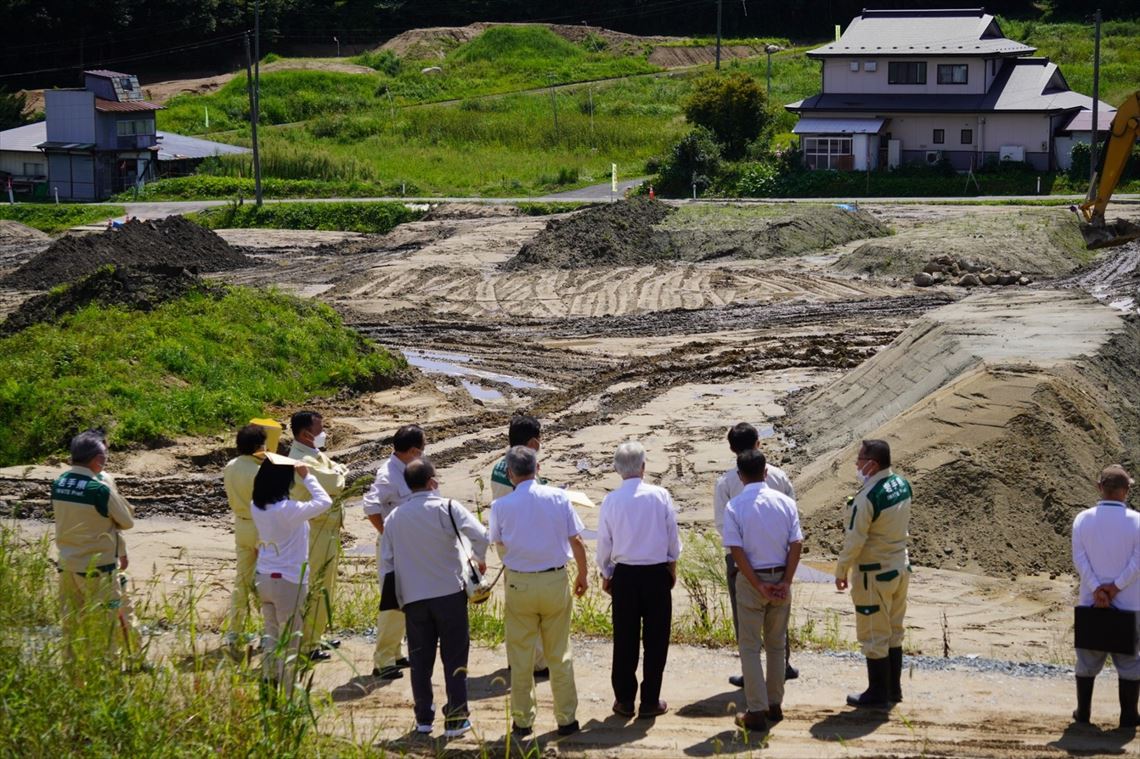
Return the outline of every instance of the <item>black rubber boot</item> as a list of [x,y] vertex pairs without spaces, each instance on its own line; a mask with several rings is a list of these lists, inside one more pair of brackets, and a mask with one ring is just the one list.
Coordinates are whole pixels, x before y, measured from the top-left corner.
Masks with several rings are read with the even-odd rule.
[[889,648],[888,657],[890,668],[890,690],[889,701],[892,703],[901,703],[903,700],[901,686],[903,652],[901,647]]
[[[1077,708],[1073,713],[1073,719],[1075,723],[1089,724],[1091,716],[1091,704],[1095,679],[1094,677],[1086,677],[1076,676],[1077,700]],[[1123,694],[1121,697],[1123,704]]]
[[[1118,684],[1120,708],[1120,728],[1134,728],[1140,725],[1140,714],[1138,714],[1138,699],[1140,699],[1140,680],[1128,680],[1120,679]],[[1091,684],[1090,686],[1090,698],[1091,696]]]
[[868,677],[868,689],[860,694],[848,695],[846,700],[848,705],[867,708],[887,708],[890,689],[890,662],[888,657],[877,659],[866,658]]

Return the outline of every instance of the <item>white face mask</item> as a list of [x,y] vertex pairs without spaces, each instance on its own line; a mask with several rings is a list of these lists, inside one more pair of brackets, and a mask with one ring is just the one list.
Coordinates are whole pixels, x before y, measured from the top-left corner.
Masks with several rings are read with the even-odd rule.
[[324,447],[327,441],[327,435],[323,430],[319,435],[315,436],[313,440],[313,448],[319,449]]
[[866,483],[870,476],[864,473],[860,467],[856,464],[856,475],[861,485]]

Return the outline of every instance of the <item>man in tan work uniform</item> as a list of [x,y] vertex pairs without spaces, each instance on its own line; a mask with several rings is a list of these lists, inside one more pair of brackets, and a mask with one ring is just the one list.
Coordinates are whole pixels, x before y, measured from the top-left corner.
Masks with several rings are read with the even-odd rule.
[[[311,660],[324,660],[331,657],[325,647],[334,648],[339,646],[337,639],[322,643],[322,637],[330,623],[340,552],[340,530],[343,524],[343,507],[336,499],[344,490],[347,467],[333,461],[319,449],[326,443],[322,416],[315,411],[298,411],[292,416],[290,425],[294,440],[289,453],[289,457],[303,462],[333,500],[335,505],[322,515],[310,520],[309,552],[310,586],[301,651],[306,652]],[[293,497],[307,499],[306,488],[298,485]]]
[[84,633],[80,647],[89,651],[101,651],[111,661],[116,653],[118,636],[123,635],[130,646],[130,620],[120,616],[123,595],[118,572],[128,567],[127,550],[119,532],[133,527],[133,512],[130,505],[117,491],[113,478],[103,471],[107,460],[107,447],[102,431],[89,430],[74,437],[70,445],[72,466],[51,484],[51,500],[56,526],[56,543],[59,555],[61,618],[67,661],[74,661],[76,640]]
[[[258,534],[250,513],[254,480],[264,459],[264,453],[268,446],[267,426],[257,423],[265,420],[254,420],[237,432],[236,443],[239,455],[228,462],[223,471],[223,481],[229,505],[234,515],[234,533],[236,560],[236,574],[232,591],[225,643],[235,646],[244,634],[249,614],[250,593],[255,593],[254,580],[257,552]],[[277,425],[272,446],[275,451],[281,425]]]
[[890,448],[884,440],[864,440],[856,457],[857,473],[863,484],[846,508],[844,518],[845,542],[836,564],[836,588],[841,591],[850,587],[856,613],[856,633],[867,661],[868,687],[863,693],[846,697],[848,705],[882,709],[901,701],[902,646],[910,569],[907,548],[912,491],[908,482],[892,472]]

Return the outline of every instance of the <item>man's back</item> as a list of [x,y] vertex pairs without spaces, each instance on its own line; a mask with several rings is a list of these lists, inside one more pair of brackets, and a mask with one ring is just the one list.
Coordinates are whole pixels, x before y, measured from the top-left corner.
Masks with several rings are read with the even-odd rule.
[[461,530],[472,543],[472,551],[477,556],[484,556],[487,545],[486,538],[477,522],[460,503],[425,492],[412,494],[393,512],[385,527],[385,544],[392,553],[392,560],[400,588],[400,598],[405,605],[416,601],[443,596],[463,590],[461,575],[465,553],[460,548],[456,531]]
[[252,519],[250,510],[252,500],[253,484],[260,467],[262,460],[250,455],[240,455],[228,462],[223,471],[223,483],[231,509],[239,518]]
[[1136,572],[1140,570],[1140,514],[1117,502],[1104,501],[1082,512],[1075,518],[1073,528],[1073,545],[1074,561],[1081,576],[1080,591],[1080,604],[1088,605],[1092,604],[1092,591],[1102,583],[1115,583],[1122,589],[1113,602],[1119,608],[1136,611],[1140,609],[1140,582],[1133,582]]
[[492,539],[505,545],[504,563],[508,568],[518,571],[539,571],[562,565],[570,556],[569,538],[581,532],[581,525],[564,491],[539,484],[532,479],[520,483],[513,492],[492,502],[491,529]]
[[727,506],[725,518],[725,546],[741,546],[754,567],[781,565],[790,544],[802,538],[797,507],[792,499],[763,483],[754,483],[745,487]]

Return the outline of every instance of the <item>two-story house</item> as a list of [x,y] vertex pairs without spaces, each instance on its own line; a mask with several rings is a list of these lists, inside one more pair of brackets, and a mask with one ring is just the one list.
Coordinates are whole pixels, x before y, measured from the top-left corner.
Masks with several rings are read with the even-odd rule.
[[[1092,98],[1071,91],[1057,66],[1047,59],[1031,56],[1037,49],[1005,37],[996,20],[982,9],[947,10],[863,10],[837,41],[807,53],[822,64],[822,93],[785,107],[800,117],[795,129],[807,167],[820,169],[867,170],[909,163],[935,164],[945,159],[960,171],[977,168],[991,158],[1024,161],[1043,172],[1067,164],[1067,156],[1059,159],[1057,137],[1078,111],[1091,108]],[[1113,110],[1103,103],[1101,113]]]
[[105,70],[84,71],[84,88],[45,90],[46,141],[38,146],[46,156],[48,174],[61,199],[76,200],[101,200],[131,187],[140,179],[153,177],[157,144],[155,113],[162,107],[145,101],[136,76]]

